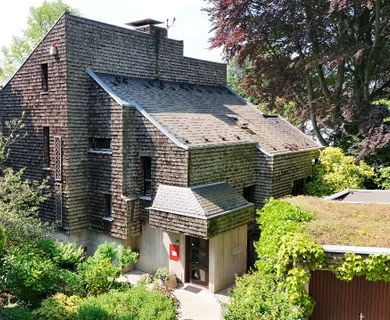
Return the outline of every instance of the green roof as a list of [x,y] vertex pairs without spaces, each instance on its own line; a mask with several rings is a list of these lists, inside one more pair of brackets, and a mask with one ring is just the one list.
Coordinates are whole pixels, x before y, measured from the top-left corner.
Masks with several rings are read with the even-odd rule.
[[293,197],[284,199],[291,204],[296,205],[314,215],[314,219],[305,224],[305,232],[310,236],[320,245],[335,245],[354,246],[375,247],[390,248],[390,204],[366,203],[359,204],[353,203],[345,203],[338,201],[306,196]]

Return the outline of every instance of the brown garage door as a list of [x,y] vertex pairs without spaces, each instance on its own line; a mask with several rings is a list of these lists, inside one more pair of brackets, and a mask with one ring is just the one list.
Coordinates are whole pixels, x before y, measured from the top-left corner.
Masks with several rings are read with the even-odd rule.
[[315,302],[315,307],[314,312],[311,318],[313,320],[390,320],[390,283],[385,283],[381,281],[373,282],[360,277],[355,277],[351,282],[339,281],[330,271],[316,271],[312,273],[312,277],[310,282],[309,291]]

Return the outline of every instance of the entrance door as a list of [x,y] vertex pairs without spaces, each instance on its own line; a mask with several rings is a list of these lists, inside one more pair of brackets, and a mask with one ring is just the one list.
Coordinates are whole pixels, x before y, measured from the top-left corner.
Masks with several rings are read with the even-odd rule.
[[209,245],[208,240],[188,236],[186,239],[186,244],[187,248],[186,253],[186,281],[196,283],[204,286],[208,286],[208,263],[209,265],[208,247]]

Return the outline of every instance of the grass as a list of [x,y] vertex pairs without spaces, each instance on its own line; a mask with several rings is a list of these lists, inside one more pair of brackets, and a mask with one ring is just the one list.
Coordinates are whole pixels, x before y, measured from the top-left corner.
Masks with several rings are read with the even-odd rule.
[[339,201],[330,201],[319,198],[306,196],[293,197],[284,199],[294,205],[298,206],[314,215],[314,219],[305,225],[304,231],[314,239],[318,244],[325,245],[345,245],[356,246],[385,247],[390,248],[390,205],[370,203],[364,204],[353,204],[343,203]]

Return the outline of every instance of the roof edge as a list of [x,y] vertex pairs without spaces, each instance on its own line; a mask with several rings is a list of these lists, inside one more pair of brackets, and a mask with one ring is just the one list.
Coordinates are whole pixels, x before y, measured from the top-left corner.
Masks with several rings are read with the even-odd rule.
[[351,253],[368,255],[375,254],[381,254],[390,255],[390,248],[372,247],[351,246],[335,245],[322,245],[322,249],[323,248],[325,252],[332,253]]
[[126,101],[122,99],[111,90],[90,68],[87,68],[85,72],[105,91],[119,104],[123,107],[134,107],[139,112],[146,118],[158,129],[169,139],[181,149],[188,150],[188,146],[183,143],[172,134],[153,117],[142,108],[137,102],[133,101]]

